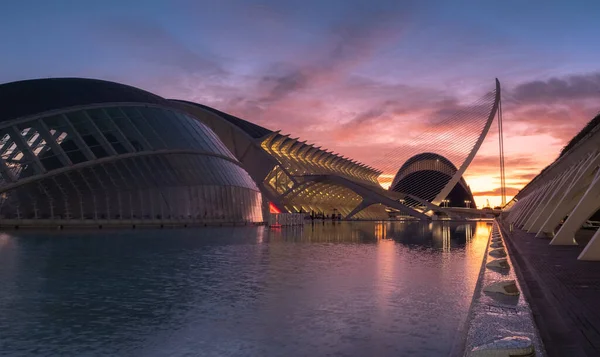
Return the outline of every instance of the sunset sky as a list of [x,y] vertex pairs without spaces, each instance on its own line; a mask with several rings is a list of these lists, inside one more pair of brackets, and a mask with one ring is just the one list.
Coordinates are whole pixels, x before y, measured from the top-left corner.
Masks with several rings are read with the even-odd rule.
[[[199,102],[334,151],[373,166],[382,156],[398,147],[411,128],[427,126],[441,116],[473,101],[493,89],[496,76],[502,83],[507,184],[510,197],[556,157],[565,143],[600,110],[600,1],[507,0],[503,1],[390,0],[252,1],[207,0],[135,1],[36,1],[24,0],[3,4],[0,14],[0,83],[32,78],[72,76],[98,78],[134,85],[165,97]],[[465,176],[481,207],[488,197],[492,205],[500,204],[497,132],[495,125]],[[402,162],[384,165],[399,168]],[[390,180],[395,172],[386,172]]]

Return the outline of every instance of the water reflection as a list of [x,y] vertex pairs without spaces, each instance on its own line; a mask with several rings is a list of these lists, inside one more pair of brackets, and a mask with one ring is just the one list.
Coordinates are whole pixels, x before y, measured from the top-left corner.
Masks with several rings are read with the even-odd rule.
[[473,235],[472,225],[468,224],[466,225],[465,226],[465,238],[467,243],[469,243],[470,242]]
[[478,273],[489,228],[485,223],[419,222],[317,222],[300,227],[269,229],[264,227],[212,228],[205,229],[35,233],[15,232],[0,235],[0,336],[0,349],[9,355],[201,355],[205,356],[326,355],[358,356],[437,355],[449,352],[459,322],[465,316]]
[[386,239],[387,235],[387,230],[389,223],[387,222],[379,222],[375,223],[375,236],[378,241],[384,239]]
[[439,249],[445,252],[450,252],[452,248],[464,248],[466,244],[471,242],[474,230],[479,229],[486,230],[487,224],[480,222],[461,222],[443,221],[424,223],[416,221],[357,222],[319,222],[308,223],[301,227],[272,228],[269,235],[271,239],[287,241],[333,243],[376,243],[386,240],[393,240],[399,243],[410,247],[421,248],[425,247]]

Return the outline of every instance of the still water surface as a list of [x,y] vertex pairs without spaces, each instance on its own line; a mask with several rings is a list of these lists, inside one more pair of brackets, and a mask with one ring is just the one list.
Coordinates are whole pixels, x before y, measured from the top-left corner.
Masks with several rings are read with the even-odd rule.
[[36,233],[19,231],[0,234],[0,355],[15,356],[352,356],[435,356],[449,354],[469,307],[490,228],[486,223],[432,223],[320,222],[300,228],[269,229],[264,227],[210,228],[197,229]]

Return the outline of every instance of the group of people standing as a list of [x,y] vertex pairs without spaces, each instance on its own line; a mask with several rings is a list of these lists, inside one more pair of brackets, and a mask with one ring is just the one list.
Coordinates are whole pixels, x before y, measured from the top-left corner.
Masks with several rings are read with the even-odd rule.
[[330,219],[333,221],[338,220],[339,222],[342,218],[342,215],[339,213],[335,213],[335,212],[330,215],[320,212],[311,211],[310,216],[311,220],[320,219],[325,220]]

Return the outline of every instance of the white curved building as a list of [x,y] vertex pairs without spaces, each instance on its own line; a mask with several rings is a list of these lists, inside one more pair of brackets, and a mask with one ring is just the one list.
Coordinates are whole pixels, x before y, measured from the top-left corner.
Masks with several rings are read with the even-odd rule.
[[262,198],[257,186],[235,157],[208,127],[190,115],[173,107],[169,101],[143,90],[107,81],[73,78],[58,78],[21,81],[0,85],[0,182],[0,224],[42,224],[46,222],[65,224],[142,224],[236,222],[262,222]]

